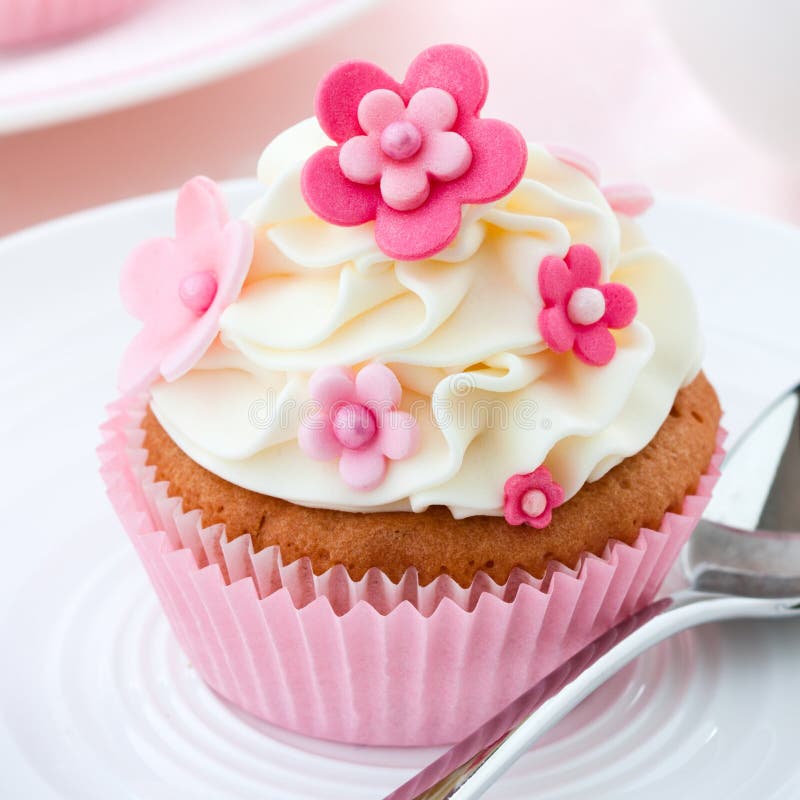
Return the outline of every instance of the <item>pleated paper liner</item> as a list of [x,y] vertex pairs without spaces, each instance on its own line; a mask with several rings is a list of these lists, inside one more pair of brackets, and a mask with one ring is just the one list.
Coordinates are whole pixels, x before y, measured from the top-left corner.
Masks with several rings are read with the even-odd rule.
[[167,483],[154,481],[155,469],[147,466],[141,425],[146,400],[128,397],[112,405],[99,452],[108,494],[147,571],[181,647],[207,683],[230,702],[269,722],[313,737],[371,745],[435,745],[456,741],[608,628],[651,601],[706,506],[719,473],[724,435],[720,430],[716,452],[694,495],[687,496],[680,514],[667,513],[658,530],[643,528],[633,545],[610,541],[601,557],[584,553],[574,570],[554,561],[540,580],[519,570],[502,586],[481,572],[469,588],[462,588],[446,575],[420,587],[412,569],[396,584],[376,568],[355,582],[340,565],[316,577],[306,558],[284,566],[276,546],[254,553],[249,535],[228,542],[223,524],[202,528],[199,511],[183,512],[180,499],[167,497]]

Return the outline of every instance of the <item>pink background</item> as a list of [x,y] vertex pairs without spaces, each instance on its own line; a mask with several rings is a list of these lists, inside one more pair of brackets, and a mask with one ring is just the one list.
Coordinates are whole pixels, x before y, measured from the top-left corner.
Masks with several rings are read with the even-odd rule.
[[90,206],[171,187],[200,172],[217,179],[253,175],[260,150],[276,132],[311,113],[314,89],[319,76],[334,62],[354,55],[376,61],[399,77],[412,57],[428,44],[451,40],[475,47],[488,64],[492,85],[486,112],[513,121],[528,138],[573,146],[593,157],[602,167],[604,182],[643,181],[659,192],[676,192],[752,212],[800,222],[800,187],[782,162],[739,133],[717,109],[678,56],[650,4],[641,0],[492,0],[387,0],[351,23],[278,60],[185,93],[94,118],[0,138],[0,234]]

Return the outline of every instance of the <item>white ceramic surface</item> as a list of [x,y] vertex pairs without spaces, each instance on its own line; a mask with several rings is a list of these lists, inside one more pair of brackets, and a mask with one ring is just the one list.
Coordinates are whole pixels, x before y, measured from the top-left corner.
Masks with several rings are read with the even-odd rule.
[[38,127],[115,109],[208,82],[287,52],[374,4],[376,0],[167,0],[149,0],[145,6],[116,24],[79,38],[33,49],[0,52],[0,134]]
[[[245,717],[206,689],[177,647],[136,558],[103,495],[93,450],[104,403],[113,397],[115,363],[134,324],[125,318],[115,290],[120,262],[136,241],[171,230],[172,195],[157,195],[95,210],[33,229],[0,242],[0,317],[4,344],[0,350],[0,475],[5,567],[0,590],[0,797],[84,800],[123,798],[142,800],[300,800],[380,798],[435,755],[435,751],[355,748],[300,738]],[[524,757],[487,798],[510,800],[724,799],[795,800],[800,796],[800,766],[796,755],[797,699],[800,694],[800,623],[730,623],[687,633],[642,657],[566,719],[538,749]],[[800,350],[793,321],[800,288],[800,231],[683,200],[665,198],[646,217],[647,230],[685,267],[700,299],[708,333],[707,369],[720,391],[734,439],[767,399],[800,377]],[[257,190],[252,181],[228,184],[232,205],[240,210]]]

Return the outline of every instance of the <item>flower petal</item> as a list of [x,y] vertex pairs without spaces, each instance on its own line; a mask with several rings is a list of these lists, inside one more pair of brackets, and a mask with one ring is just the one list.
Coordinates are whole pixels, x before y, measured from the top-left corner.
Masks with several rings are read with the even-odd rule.
[[358,122],[365,133],[375,133],[379,134],[390,124],[403,118],[405,114],[406,108],[404,101],[396,92],[386,89],[376,89],[365,94],[358,106]]
[[178,240],[185,237],[191,238],[199,231],[205,232],[215,229],[221,230],[229,218],[223,194],[217,185],[209,178],[202,176],[197,176],[184,184],[181,188],[177,200],[175,218],[176,233]]
[[[122,266],[120,277],[120,295],[126,311],[136,318],[142,320],[156,316],[168,308],[168,304],[177,299],[179,286],[184,270],[178,267],[182,261],[180,248],[173,239],[161,238],[143,242],[133,250]],[[158,310],[154,309],[154,302],[159,306]]]
[[328,415],[324,413],[311,414],[302,421],[298,430],[298,443],[301,449],[309,458],[322,461],[328,461],[340,455],[343,449],[341,445],[334,435],[333,428]]
[[419,128],[428,133],[439,131],[450,131],[454,124],[458,114],[458,106],[451,93],[439,88],[430,87],[419,90],[411,97],[406,112],[406,118],[412,122]]
[[451,181],[463,175],[470,166],[472,159],[472,151],[466,140],[460,135],[452,131],[435,131],[427,135],[421,157],[421,161],[428,173],[440,180]]
[[543,491],[547,498],[548,502],[548,508],[553,509],[563,504],[564,500],[564,491],[561,485],[552,480],[551,480],[538,487]]
[[543,490],[552,483],[552,476],[549,469],[542,464],[526,476],[527,482],[526,489],[538,489]]
[[430,190],[430,183],[425,169],[416,160],[412,163],[392,162],[387,162],[382,173],[380,184],[380,192],[385,203],[390,207],[398,211],[409,211],[420,208],[428,197]]
[[502,121],[490,119],[474,119],[465,123],[460,120],[456,129],[466,140],[471,148],[472,160],[469,169],[461,179],[446,186],[461,203],[485,203],[492,202],[508,194],[522,179],[527,161],[527,145],[521,134],[512,126]]
[[527,517],[521,510],[518,500],[510,497],[504,502],[504,516],[506,521],[509,525],[518,526],[523,524],[527,521]]
[[224,228],[222,238],[222,251],[225,257],[225,261],[216,271],[218,286],[216,295],[212,304],[207,313],[216,313],[220,316],[227,306],[237,299],[249,271],[253,256],[255,243],[253,230],[248,223],[240,220],[232,220]]
[[575,338],[574,351],[577,357],[586,363],[593,366],[603,366],[611,361],[616,351],[616,343],[612,335],[602,323],[598,323],[585,330],[577,332]]
[[339,153],[339,166],[347,179],[362,184],[375,184],[380,180],[384,162],[384,158],[377,138],[373,136],[355,136],[342,144]]
[[580,171],[596,184],[599,182],[600,174],[599,168],[594,161],[584,154],[566,146],[552,144],[548,144],[544,146],[554,157],[566,164]]
[[637,313],[637,303],[635,295],[630,288],[622,284],[614,283],[609,283],[599,287],[604,297],[606,307],[603,321],[608,327],[617,329],[626,327],[631,324]]
[[358,109],[363,96],[376,89],[388,89],[400,94],[401,86],[385,72],[374,64],[365,61],[351,60],[335,66],[320,82],[315,99],[315,113],[322,128],[328,136],[336,142],[341,143],[363,132],[358,120]]
[[450,44],[444,44],[429,48],[416,57],[408,69],[403,86],[409,96],[425,88],[437,87],[446,91],[456,100],[461,118],[478,112],[484,104],[488,90],[488,78],[486,69],[482,61],[475,52],[466,47]]
[[[123,267],[120,282],[120,290],[124,305],[131,314],[143,321],[143,328],[131,343],[123,358],[119,379],[120,388],[124,391],[133,391],[146,385],[157,377],[164,360],[169,358],[171,352],[198,322],[198,316],[181,302],[179,294],[180,279],[191,269],[191,257],[174,239],[160,239],[147,242],[135,249]],[[215,337],[213,332],[206,346]]]
[[543,309],[538,316],[538,327],[546,344],[555,352],[561,353],[569,351],[575,343],[575,328],[569,320],[562,306],[559,305]]
[[215,339],[219,331],[219,312],[213,313],[209,310],[199,318],[195,317],[192,323],[185,328],[173,341],[161,360],[160,372],[167,381],[175,381],[190,370],[204,355]]
[[159,375],[159,367],[161,360],[169,345],[169,339],[156,339],[158,332],[145,327],[138,332],[128,345],[122,357],[118,374],[118,387],[122,393],[137,392],[146,389]]
[[324,366],[317,369],[310,377],[308,386],[310,398],[321,405],[325,411],[337,404],[357,401],[356,387],[352,371],[343,367],[331,366]]
[[313,212],[322,219],[335,225],[350,226],[362,224],[375,218],[377,208],[381,200],[379,187],[362,185],[349,180],[344,175],[339,164],[339,148],[327,147],[318,151],[305,163],[301,175],[301,186],[304,198]]
[[514,474],[505,481],[504,491],[507,496],[514,497],[519,500],[524,492],[531,488],[530,481],[530,476],[527,474]]
[[569,267],[573,277],[573,286],[578,287],[597,287],[601,276],[601,266],[599,258],[592,248],[584,244],[575,244],[570,247],[565,257],[565,261]]
[[393,411],[383,416],[379,432],[380,447],[384,455],[389,458],[395,460],[405,459],[411,456],[417,451],[419,444],[419,430],[416,420],[407,412]]
[[448,194],[444,194],[436,190],[452,184],[442,184],[434,187],[427,202],[419,208],[404,212],[398,211],[383,203],[377,209],[375,225],[375,236],[377,244],[384,253],[394,259],[411,261],[429,258],[444,249],[457,235],[461,221],[461,205]]
[[395,409],[401,400],[402,388],[399,381],[391,369],[382,364],[372,363],[364,366],[355,377],[355,382],[357,401],[366,406],[380,419],[386,413]]
[[354,489],[365,491],[373,489],[381,483],[386,471],[386,459],[377,446],[369,446],[356,450],[344,449],[339,460],[339,471],[340,475],[347,485]]
[[544,258],[539,266],[538,279],[539,291],[545,305],[565,304],[574,287],[573,278],[564,260],[560,257],[551,255]]
[[528,475],[520,474],[514,474],[506,482],[504,486],[504,516],[507,523],[516,526],[523,524],[528,517],[523,513],[521,506],[521,498],[525,491],[529,488]]
[[526,524],[535,529],[542,529],[548,526],[552,520],[552,509],[549,505],[538,517],[531,517],[525,516],[524,520]]
[[637,216],[647,211],[653,204],[654,200],[653,195],[649,188],[640,184],[618,184],[620,185],[605,186],[601,189],[608,203],[615,212],[629,216]]

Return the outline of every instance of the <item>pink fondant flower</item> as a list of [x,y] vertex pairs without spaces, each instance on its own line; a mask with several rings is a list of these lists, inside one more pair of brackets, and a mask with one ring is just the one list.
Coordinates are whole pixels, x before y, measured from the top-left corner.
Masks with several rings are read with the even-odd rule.
[[526,524],[537,529],[543,528],[551,523],[553,509],[564,503],[564,492],[561,486],[553,480],[549,469],[543,465],[530,473],[513,475],[506,482],[504,488],[504,513],[506,521],[512,525]]
[[538,285],[545,306],[538,316],[538,326],[547,345],[556,352],[574,351],[576,356],[586,363],[595,366],[605,365],[613,358],[617,345],[608,328],[624,328],[632,322],[637,312],[636,298],[628,287],[617,283],[600,284],[601,266],[597,255],[587,244],[572,245],[563,259],[556,256],[546,256],[539,266]]
[[570,147],[556,144],[549,144],[544,146],[555,158],[581,172],[596,184],[599,183],[600,175],[600,171],[597,165],[592,159],[581,152]]
[[649,188],[640,184],[618,184],[602,187],[602,191],[611,208],[618,213],[633,217],[641,215],[651,208],[654,202],[653,195]]
[[479,117],[488,89],[486,70],[478,56],[469,49],[454,45],[440,45],[422,52],[411,65],[403,83],[398,83],[372,63],[353,61],[336,66],[321,82],[316,97],[316,114],[323,129],[337,144],[316,152],[304,166],[301,188],[308,204],[319,217],[338,225],[358,225],[375,219],[375,237],[380,248],[391,257],[404,260],[424,259],[443,249],[457,236],[463,203],[488,203],[505,195],[522,179],[527,157],[526,143],[519,132],[508,123]]
[[136,248],[123,267],[121,278],[121,296],[126,309],[143,323],[143,327],[129,345],[123,357],[119,375],[119,387],[125,392],[143,389],[160,375],[169,381],[175,380],[192,368],[211,345],[219,330],[219,319],[223,311],[238,296],[248,271],[254,247],[252,230],[246,222],[229,219],[221,192],[214,182],[204,177],[195,177],[181,188],[176,205],[176,237],[150,240]]
[[414,417],[397,409],[402,393],[401,385],[392,371],[382,364],[368,364],[355,375],[348,369],[337,367],[320,367],[312,375],[309,382],[310,397],[320,408],[301,422],[298,437],[299,447],[312,459],[327,461],[339,457],[339,471],[343,480],[354,489],[371,490],[381,483],[386,471],[386,459],[400,460],[413,455],[418,445],[418,430]]

